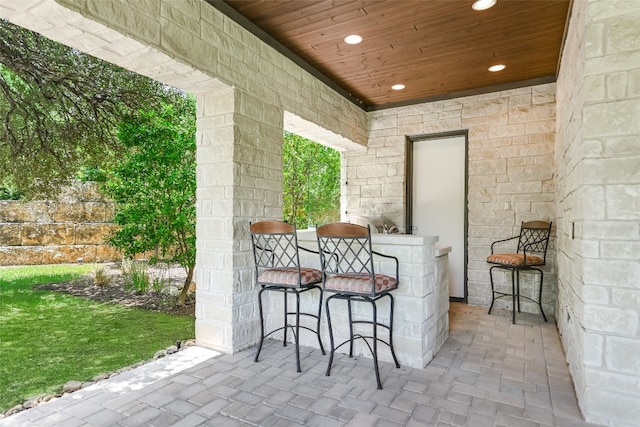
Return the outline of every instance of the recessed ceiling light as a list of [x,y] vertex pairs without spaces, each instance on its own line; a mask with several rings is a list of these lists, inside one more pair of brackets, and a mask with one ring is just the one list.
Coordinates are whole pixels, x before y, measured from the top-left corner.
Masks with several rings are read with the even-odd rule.
[[354,34],[353,35],[349,35],[344,38],[344,41],[348,44],[357,44],[361,43],[363,39],[362,36]]
[[491,66],[487,69],[491,72],[496,72],[504,70],[506,67],[506,65],[502,64],[497,64],[492,66]]
[[477,11],[485,10],[490,8],[494,6],[497,2],[497,0],[477,0],[472,4],[472,8]]
[[406,87],[405,86],[404,84],[396,84],[390,87],[394,90],[402,90]]

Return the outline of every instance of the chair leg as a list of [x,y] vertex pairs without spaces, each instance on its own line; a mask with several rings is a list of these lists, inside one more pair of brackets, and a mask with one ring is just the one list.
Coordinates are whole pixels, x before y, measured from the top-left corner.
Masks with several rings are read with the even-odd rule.
[[395,363],[396,368],[401,368],[397,358],[394,350],[393,341],[393,329],[394,307],[394,297],[390,294],[386,294],[391,298],[390,305],[390,312],[389,335],[389,345],[391,352],[393,358]]
[[490,281],[491,285],[492,299],[491,304],[488,311],[488,314],[492,314],[491,313],[495,300],[494,282],[493,279],[492,272],[495,267],[496,266],[492,266],[490,269]]
[[515,324],[516,303],[516,299],[515,278],[515,269],[511,269],[512,293],[512,323]]
[[516,281],[517,301],[517,305],[518,313],[521,313],[520,294],[520,270],[516,269]]
[[324,355],[326,354],[321,338],[320,325],[321,327],[321,316],[322,308],[323,296],[323,292],[322,288],[318,288],[320,293],[319,300],[318,310],[317,323],[316,332],[318,340],[319,345],[322,353]]
[[284,308],[283,331],[283,346],[285,347],[287,346],[288,320],[288,293],[286,289],[283,291],[284,297]]
[[348,307],[348,320],[349,324],[350,340],[349,357],[352,358],[353,356],[353,351],[354,345],[353,341],[354,335],[353,329],[352,312],[352,303],[351,299],[347,299]]
[[377,328],[378,324],[377,319],[377,307],[376,302],[367,298],[368,301],[372,303],[373,325],[372,323],[373,329],[373,359],[376,378],[377,384],[377,388],[381,391],[382,387],[379,370],[377,348]]
[[533,270],[539,271],[540,275],[540,281],[538,293],[538,304],[542,315],[545,322],[547,322],[547,319],[542,307],[541,300],[542,295],[543,277],[543,271],[539,269],[535,268]]
[[260,329],[260,340],[257,352],[255,356],[254,362],[258,362],[259,356],[263,345],[264,337],[264,319],[263,312],[262,295],[265,290],[263,287],[259,292],[258,297],[259,307]]
[[330,317],[329,303],[333,296],[333,295],[326,299],[325,304],[325,309],[327,317],[328,328],[329,332],[330,344],[330,356],[325,376],[330,376],[330,373],[335,350],[333,330],[332,331],[331,315]]
[[295,350],[296,356],[297,372],[301,374],[300,357],[299,346],[300,312],[300,296],[298,291],[293,291],[296,297],[296,305],[295,322],[296,320],[295,329]]

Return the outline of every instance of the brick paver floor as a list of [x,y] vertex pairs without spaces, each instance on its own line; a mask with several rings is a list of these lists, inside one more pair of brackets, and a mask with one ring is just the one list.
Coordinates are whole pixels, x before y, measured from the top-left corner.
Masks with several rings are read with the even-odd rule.
[[491,315],[486,315],[486,308],[452,303],[450,315],[450,337],[426,369],[397,368],[388,363],[380,364],[384,390],[376,390],[371,360],[337,355],[330,378],[324,375],[328,358],[317,349],[301,348],[303,373],[297,374],[292,348],[268,340],[258,364],[253,362],[255,348],[232,355],[223,355],[198,347],[193,347],[37,407],[0,420],[0,426],[216,426],[323,426],[381,427],[392,426],[462,426],[477,427],[593,426],[582,420],[553,318],[545,324],[539,315],[518,314],[517,325],[510,324],[510,312],[497,310]]

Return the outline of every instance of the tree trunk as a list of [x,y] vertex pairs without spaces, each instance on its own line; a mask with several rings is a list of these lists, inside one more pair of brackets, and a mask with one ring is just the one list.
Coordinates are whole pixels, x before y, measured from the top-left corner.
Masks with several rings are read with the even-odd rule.
[[184,305],[185,303],[187,292],[188,294],[189,287],[192,281],[194,272],[195,265],[189,265],[188,268],[187,273],[187,277],[178,299],[178,305]]

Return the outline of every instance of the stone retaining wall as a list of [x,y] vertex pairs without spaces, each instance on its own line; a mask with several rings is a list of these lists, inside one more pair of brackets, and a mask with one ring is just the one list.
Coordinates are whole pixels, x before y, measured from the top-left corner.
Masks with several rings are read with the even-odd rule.
[[70,263],[78,262],[81,258],[84,262],[105,262],[121,260],[122,254],[106,244],[105,239],[114,229],[112,221],[114,214],[114,203],[106,199],[99,191],[96,183],[78,183],[65,191],[56,201],[33,201],[29,202],[11,201],[0,201],[0,265],[24,265]]

